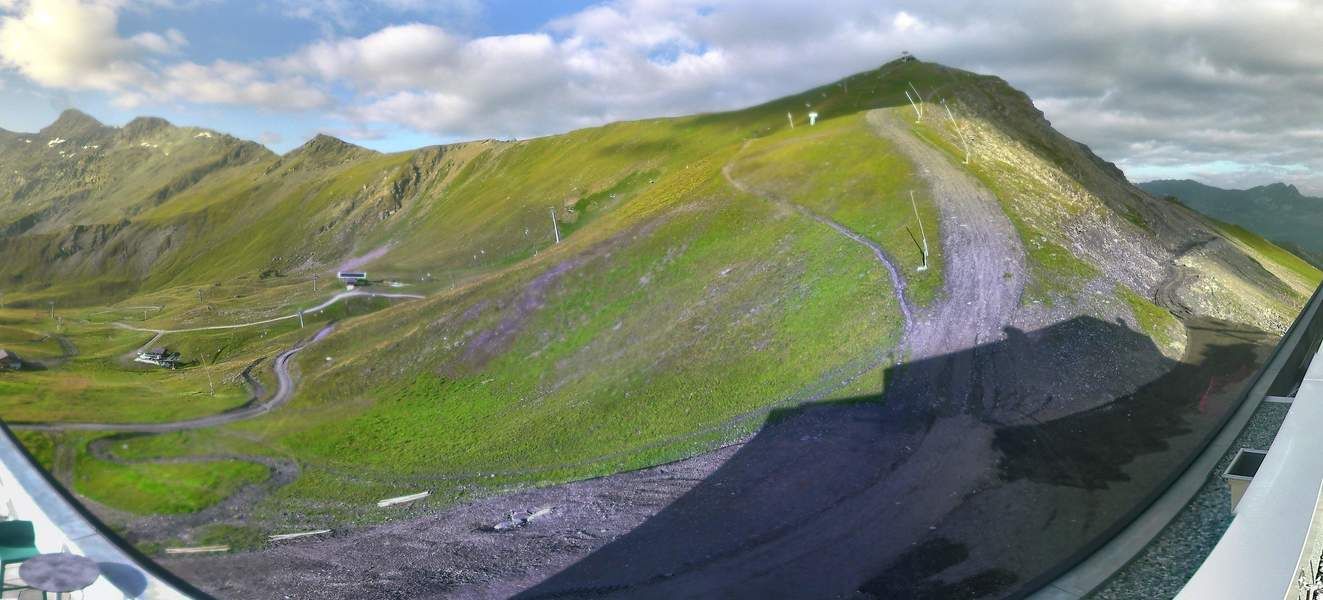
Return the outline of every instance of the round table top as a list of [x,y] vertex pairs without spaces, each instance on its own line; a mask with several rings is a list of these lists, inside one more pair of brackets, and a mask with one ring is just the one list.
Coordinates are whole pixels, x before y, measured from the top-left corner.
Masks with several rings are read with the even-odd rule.
[[39,554],[20,563],[19,575],[26,584],[41,591],[59,593],[81,590],[91,585],[100,575],[99,565],[89,558],[68,553]]

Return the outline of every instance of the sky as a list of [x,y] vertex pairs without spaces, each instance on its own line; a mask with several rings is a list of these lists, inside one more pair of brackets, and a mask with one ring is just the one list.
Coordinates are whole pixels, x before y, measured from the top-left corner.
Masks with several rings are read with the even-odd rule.
[[905,49],[926,60],[999,76],[1030,95],[1055,127],[1121,167],[1131,179],[1192,178],[1224,187],[1246,187],[1280,181],[1296,184],[1307,194],[1323,193],[1323,2],[1291,1],[947,0],[656,0],[491,2],[468,0],[0,0],[0,129],[36,131],[73,106],[115,126],[141,115],[162,116],[178,124],[213,128],[287,152],[320,131],[385,152],[467,139],[541,136],[617,120],[733,109],[790,94],[886,63]]

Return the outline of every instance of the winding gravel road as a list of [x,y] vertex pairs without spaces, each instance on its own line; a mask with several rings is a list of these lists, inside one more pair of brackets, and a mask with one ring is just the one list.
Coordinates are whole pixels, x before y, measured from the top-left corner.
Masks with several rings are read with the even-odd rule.
[[[1001,339],[1017,312],[1026,280],[1025,253],[1017,232],[994,195],[966,171],[954,164],[951,159],[913,133],[907,120],[882,109],[868,112],[868,123],[910,159],[928,185],[939,212],[944,274],[943,297],[919,313],[920,323],[909,338],[910,362],[953,354]],[[967,399],[976,387],[976,366],[964,361],[947,366],[940,361],[909,369],[910,375],[902,378],[902,392],[891,396],[898,399],[929,388],[937,369],[955,368],[949,375],[952,387],[945,399]],[[989,377],[983,387],[992,385]]]
[[[173,329],[144,328],[117,322],[112,324],[116,327],[128,330],[155,333],[156,335],[144,347],[149,346],[162,335],[168,334],[233,329],[273,323],[286,320],[299,318],[299,311],[289,315],[254,321],[234,324]],[[345,299],[356,297],[376,297],[400,299],[425,299],[424,295],[395,293],[354,291],[339,293],[320,304],[302,311],[305,315],[319,312]]]

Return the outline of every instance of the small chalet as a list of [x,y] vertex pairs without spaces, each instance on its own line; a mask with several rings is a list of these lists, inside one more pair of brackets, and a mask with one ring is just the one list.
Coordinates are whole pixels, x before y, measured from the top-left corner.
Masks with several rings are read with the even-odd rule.
[[173,369],[179,366],[180,362],[180,353],[171,351],[165,347],[156,347],[140,353],[134,360],[141,363],[150,364]]
[[22,368],[23,364],[20,358],[15,354],[9,351],[0,348],[0,370],[18,370]]

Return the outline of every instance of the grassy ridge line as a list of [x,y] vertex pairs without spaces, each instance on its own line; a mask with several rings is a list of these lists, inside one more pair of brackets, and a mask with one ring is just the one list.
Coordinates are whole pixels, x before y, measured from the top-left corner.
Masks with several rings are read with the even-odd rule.
[[918,272],[923,262],[922,249],[918,240],[919,228],[909,194],[914,191],[919,214],[933,240],[941,240],[940,224],[925,182],[915,176],[913,166],[865,123],[862,112],[826,121],[815,127],[781,131],[752,141],[732,162],[731,175],[761,193],[803,206],[834,220],[880,245],[905,275],[907,299],[918,307],[931,303],[940,291],[945,266],[940,242],[930,243],[929,270]]
[[1279,267],[1272,272],[1280,276],[1286,273],[1291,274],[1286,279],[1295,279],[1292,286],[1302,293],[1314,289],[1323,281],[1323,271],[1292,253],[1242,227],[1210,218],[1224,234],[1250,253],[1260,258],[1260,262],[1267,262]]

